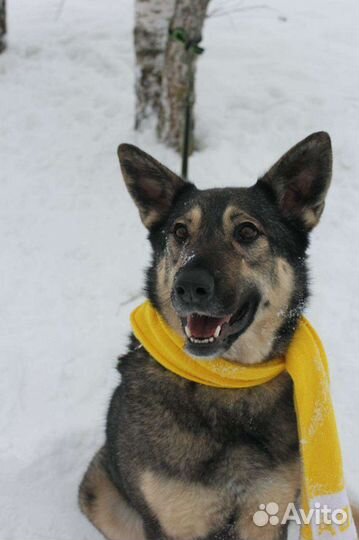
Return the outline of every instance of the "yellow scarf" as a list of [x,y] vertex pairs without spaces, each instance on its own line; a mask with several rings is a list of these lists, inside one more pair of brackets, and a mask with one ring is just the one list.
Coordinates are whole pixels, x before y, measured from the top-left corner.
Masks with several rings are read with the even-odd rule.
[[[131,316],[131,324],[136,337],[151,356],[165,368],[181,377],[207,386],[236,389],[251,387],[267,383],[286,370],[293,381],[303,475],[302,486],[302,507],[306,514],[312,508],[313,514],[310,524],[302,526],[302,538],[328,540],[326,539],[355,540],[357,536],[345,488],[341,453],[333,406],[331,399],[327,358],[319,337],[306,319],[301,319],[285,357],[255,365],[245,365],[220,358],[212,360],[201,360],[193,358],[183,350],[185,340],[171,329],[150,302],[146,301],[134,310]],[[318,512],[326,505],[334,512],[330,523]]]

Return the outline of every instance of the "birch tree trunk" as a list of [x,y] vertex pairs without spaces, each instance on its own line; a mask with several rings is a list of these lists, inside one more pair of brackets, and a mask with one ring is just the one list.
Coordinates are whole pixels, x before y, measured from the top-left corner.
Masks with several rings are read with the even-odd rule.
[[[182,43],[169,38],[167,42],[162,80],[158,130],[158,137],[168,145],[178,150],[182,149],[184,126],[184,109],[188,92],[192,92],[194,101],[194,92],[196,61],[197,55],[188,53]],[[189,41],[200,42],[209,0],[177,0],[173,16],[170,22],[170,29],[182,28],[186,31]],[[194,124],[192,115],[190,135],[191,137],[190,150],[193,150],[193,130]]]
[[136,106],[135,125],[136,129],[140,128],[144,121],[151,116],[155,115],[157,117],[159,112],[162,81],[162,73],[164,66],[165,50],[167,42],[169,22],[173,15],[175,4],[175,0],[136,0],[134,37],[136,60]]
[[6,45],[5,41],[6,31],[6,0],[0,0],[0,53],[5,49]]

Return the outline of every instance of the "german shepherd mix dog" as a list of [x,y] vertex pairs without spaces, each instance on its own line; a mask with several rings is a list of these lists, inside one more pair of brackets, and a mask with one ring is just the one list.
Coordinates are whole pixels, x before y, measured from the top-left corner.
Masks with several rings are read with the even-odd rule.
[[[219,389],[191,382],[163,368],[132,336],[128,352],[118,361],[121,383],[115,391],[108,412],[105,443],[92,460],[81,484],[79,497],[81,509],[108,540],[272,540],[285,538],[287,532],[282,524],[257,527],[252,518],[262,502],[276,501],[282,513],[289,503],[297,500],[300,490],[299,446],[291,380],[285,372],[266,384],[244,389]],[[320,219],[331,178],[332,154],[329,135],[321,131],[311,135],[288,151],[253,187],[199,190],[191,183],[185,181],[135,146],[124,144],[119,147],[120,164],[127,187],[139,210],[142,222],[148,230],[153,253],[152,263],[147,273],[147,297],[169,325],[186,340],[186,352],[197,358],[221,357],[245,364],[255,364],[279,357],[286,352],[308,298],[307,250],[310,232]]]

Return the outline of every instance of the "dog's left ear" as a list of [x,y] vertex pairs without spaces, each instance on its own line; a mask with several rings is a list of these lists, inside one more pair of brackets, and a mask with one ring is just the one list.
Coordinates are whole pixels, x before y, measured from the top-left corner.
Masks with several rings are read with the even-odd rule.
[[179,192],[187,183],[185,181],[149,155],[135,146],[128,144],[121,144],[118,148],[118,155],[123,176],[128,190],[139,210],[141,219],[144,225],[149,229],[161,222],[169,212],[172,204],[176,196]]
[[260,179],[259,183],[263,182],[270,186],[274,193],[278,204],[283,215],[300,219],[307,231],[311,230],[318,222],[323,211],[327,192],[331,182],[332,164],[332,153],[330,137],[326,132],[318,132],[307,137],[292,148]]

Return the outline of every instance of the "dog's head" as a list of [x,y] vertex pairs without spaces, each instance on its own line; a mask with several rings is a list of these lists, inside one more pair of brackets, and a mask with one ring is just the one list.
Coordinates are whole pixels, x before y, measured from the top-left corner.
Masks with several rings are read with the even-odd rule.
[[248,363],[255,363],[283,352],[295,328],[308,296],[306,257],[309,232],[318,222],[323,210],[325,197],[331,180],[332,157],[330,139],[326,133],[320,132],[310,136],[292,148],[262,177],[250,188],[231,187],[218,189],[199,190],[191,183],[185,181],[148,155],[134,146],[125,144],[119,147],[119,157],[122,171],[127,187],[139,210],[142,221],[149,231],[149,237],[153,250],[153,260],[148,272],[147,287],[149,298],[173,329],[185,337],[187,352],[196,357],[223,357]]

